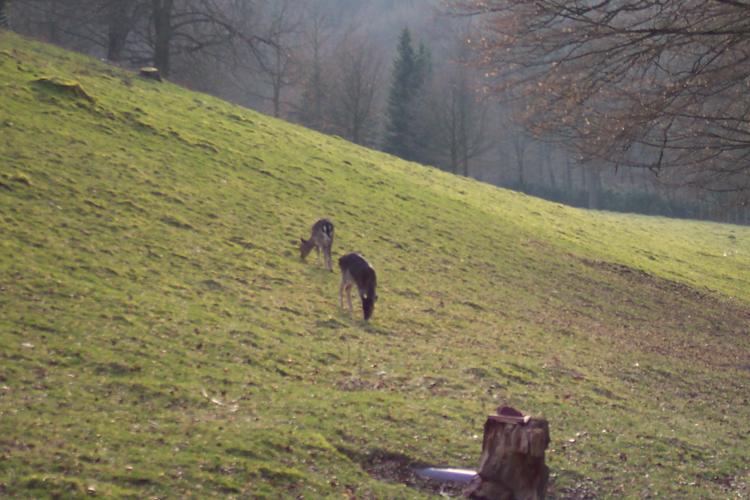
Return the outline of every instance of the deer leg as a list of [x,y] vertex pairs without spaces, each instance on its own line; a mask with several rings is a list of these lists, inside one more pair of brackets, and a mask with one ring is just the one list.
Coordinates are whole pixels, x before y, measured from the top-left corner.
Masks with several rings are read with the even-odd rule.
[[339,294],[340,304],[340,308],[343,309],[343,297],[345,285],[345,281],[342,279],[340,286]]
[[346,287],[347,293],[347,297],[350,314],[353,318],[353,307],[352,303],[351,294],[352,285],[350,284]]
[[331,253],[331,249],[330,245],[327,245],[324,249],[324,255],[326,262],[326,267],[327,267],[329,271],[333,272],[332,261]]

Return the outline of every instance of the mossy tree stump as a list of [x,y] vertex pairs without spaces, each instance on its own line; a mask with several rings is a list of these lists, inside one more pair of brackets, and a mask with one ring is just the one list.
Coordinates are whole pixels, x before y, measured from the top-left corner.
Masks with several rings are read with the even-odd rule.
[[67,80],[54,77],[43,77],[32,81],[32,83],[41,88],[55,92],[59,95],[82,99],[95,104],[95,98],[89,94],[79,82],[71,80]]

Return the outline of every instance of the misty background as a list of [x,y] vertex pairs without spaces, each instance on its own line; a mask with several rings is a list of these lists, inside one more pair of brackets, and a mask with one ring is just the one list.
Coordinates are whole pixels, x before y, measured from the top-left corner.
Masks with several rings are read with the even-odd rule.
[[668,186],[647,169],[615,168],[582,160],[551,139],[535,136],[516,124],[512,117],[527,104],[520,100],[503,100],[485,90],[486,70],[480,70],[468,42],[482,35],[475,17],[451,15],[441,0],[114,0],[3,0],[12,30],[94,56],[124,67],[157,66],[171,81],[350,141],[465,176],[575,206],[750,224],[750,209],[727,203],[722,194]]

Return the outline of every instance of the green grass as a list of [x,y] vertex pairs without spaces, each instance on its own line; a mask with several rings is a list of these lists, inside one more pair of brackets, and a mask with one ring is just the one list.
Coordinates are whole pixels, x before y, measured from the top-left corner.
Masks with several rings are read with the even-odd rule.
[[[437,487],[415,480],[408,470],[418,464],[477,467],[484,419],[501,403],[549,418],[552,437],[548,458],[553,475],[552,496],[723,498],[750,496],[747,458],[750,447],[750,228],[570,209],[406,162],[163,83],[151,82],[84,57],[0,31],[0,496],[77,496],[190,497],[421,498],[437,494]],[[369,325],[338,311],[338,278],[314,262],[300,263],[295,243],[321,215],[336,222],[335,254],[360,250],[377,269],[380,297]]]

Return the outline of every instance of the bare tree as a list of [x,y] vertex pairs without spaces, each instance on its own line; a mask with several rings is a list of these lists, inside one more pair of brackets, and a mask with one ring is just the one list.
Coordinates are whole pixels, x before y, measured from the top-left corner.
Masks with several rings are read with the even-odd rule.
[[522,190],[526,188],[526,180],[525,163],[529,141],[527,135],[522,131],[516,130],[514,134],[511,137],[511,142],[517,169],[517,180],[519,188]]
[[49,42],[58,44],[68,41],[66,36],[70,31],[75,31],[75,27],[83,22],[83,11],[79,10],[80,2],[69,0],[26,0],[28,1],[10,4],[14,9],[14,13],[19,31],[33,34],[40,37]]
[[169,74],[170,66],[171,44],[174,31],[172,20],[174,5],[174,0],[152,0],[152,18],[154,38],[153,39],[154,50],[153,61],[155,66],[160,69],[165,76]]
[[170,73],[172,56],[197,53],[218,46],[225,45],[235,37],[243,39],[247,43],[258,43],[261,39],[244,31],[239,27],[236,19],[231,16],[233,2],[218,0],[151,0],[151,28],[147,37],[148,44],[153,48],[153,62],[165,75]]
[[[445,33],[447,60],[443,60],[441,65],[435,69],[423,120],[430,124],[432,138],[430,148],[436,153],[446,157],[448,169],[454,173],[469,176],[469,164],[471,160],[484,154],[494,146],[490,136],[488,118],[493,105],[482,92],[477,73],[468,63],[468,50],[465,40],[470,37],[470,25],[454,28],[454,33]],[[441,158],[440,163],[446,162]]]
[[[222,45],[226,46],[233,39],[241,39],[245,44],[254,46],[264,43],[261,37],[244,29],[245,19],[232,16],[239,6],[252,6],[253,2],[234,0],[30,0],[18,3],[17,9],[25,31],[75,49],[97,54],[105,54],[110,61],[126,60],[135,64],[152,63],[167,76],[171,71],[173,57],[200,53]],[[243,12],[251,12],[246,7]]]
[[472,43],[478,50],[478,63],[487,71],[493,91],[521,96],[528,104],[518,116],[534,132],[555,134],[585,159],[653,170],[672,183],[721,192],[750,193],[750,100],[746,99],[750,67],[750,3],[729,0],[562,2],[554,0],[458,0],[454,2],[461,14],[480,15],[484,22],[482,36]]
[[256,57],[258,76],[270,90],[270,95],[262,95],[272,103],[273,116],[277,117],[281,116],[282,94],[285,89],[298,83],[300,79],[299,41],[303,11],[298,9],[300,0],[267,0],[264,5],[263,39],[268,42],[261,50],[256,51]]
[[103,3],[102,7],[104,11],[105,22],[107,27],[107,59],[111,61],[119,61],[122,59],[129,35],[146,13],[148,5],[141,0],[111,0]]
[[371,144],[375,142],[374,134],[375,128],[375,105],[379,87],[381,83],[382,57],[368,37],[351,30],[344,37],[337,47],[335,58],[337,64],[336,77],[334,84],[334,97],[331,104],[334,122],[344,137],[358,144]]
[[304,55],[304,67],[301,71],[304,77],[301,101],[296,114],[301,123],[307,126],[320,131],[326,131],[331,127],[327,115],[328,99],[331,88],[330,76],[326,74],[326,69],[330,68],[332,56],[329,47],[329,42],[333,34],[333,28],[328,17],[318,6],[310,9],[307,20],[303,26],[303,38],[306,48]]

